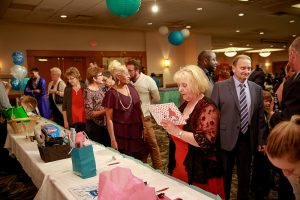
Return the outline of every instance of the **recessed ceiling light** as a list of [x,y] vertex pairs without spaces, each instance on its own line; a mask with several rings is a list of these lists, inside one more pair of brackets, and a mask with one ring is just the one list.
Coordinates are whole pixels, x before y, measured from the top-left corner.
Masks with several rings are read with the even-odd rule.
[[247,47],[251,46],[249,45],[251,44],[246,44]]
[[292,37],[296,37],[298,35],[293,34],[295,35],[292,35]]
[[67,15],[60,15],[61,18],[67,18]]
[[286,45],[283,45],[283,48],[286,48]]
[[189,29],[192,27],[189,25],[187,25],[186,28]]
[[299,8],[300,8],[300,4],[296,4],[292,5],[292,7]]
[[231,43],[229,43],[229,46],[233,46],[233,44]]
[[248,2],[250,0],[237,0],[243,2]]
[[148,22],[147,25],[149,25],[149,26],[153,24],[152,22]]
[[270,45],[270,47],[274,47],[274,45]]
[[155,4],[154,4],[151,9],[153,13],[157,13],[159,9],[159,7]]
[[258,33],[261,35],[263,35],[265,33],[261,31],[261,32]]
[[200,7],[199,7],[195,9],[198,11],[202,11],[204,9]]
[[244,16],[246,14],[242,13],[239,13],[238,16]]
[[239,31],[241,30],[236,30],[237,33],[241,32]]
[[296,21],[294,20],[290,20],[289,23],[294,23]]

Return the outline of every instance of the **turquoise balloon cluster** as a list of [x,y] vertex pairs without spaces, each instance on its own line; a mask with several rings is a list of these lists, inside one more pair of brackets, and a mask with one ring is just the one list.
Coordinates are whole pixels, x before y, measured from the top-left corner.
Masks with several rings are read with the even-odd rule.
[[169,44],[170,42],[173,45],[177,46],[183,43],[183,42],[185,38],[182,32],[180,31],[174,31],[170,33],[168,37]]
[[12,53],[12,55],[13,63],[15,64],[11,69],[11,73],[13,77],[11,78],[10,83],[12,87],[12,89],[16,90],[20,90],[20,89],[24,90],[25,87],[29,78],[25,78],[27,75],[27,68],[23,66],[20,65],[24,62],[25,58],[22,52],[20,51],[16,51]]
[[141,5],[141,0],[106,0],[106,3],[109,10],[115,15],[122,17],[127,17],[131,16],[136,13],[139,9]]

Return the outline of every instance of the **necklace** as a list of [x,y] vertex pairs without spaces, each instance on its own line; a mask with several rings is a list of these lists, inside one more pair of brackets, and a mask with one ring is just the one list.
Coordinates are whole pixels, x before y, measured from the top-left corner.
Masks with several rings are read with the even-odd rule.
[[130,93],[128,89],[128,87],[126,87],[126,89],[128,93],[128,97],[130,98],[130,102],[128,106],[126,108],[124,105],[121,100],[120,96],[119,95],[119,91],[117,91],[117,96],[118,94],[119,101],[121,105],[124,110],[128,110],[130,107],[132,103],[132,98]]

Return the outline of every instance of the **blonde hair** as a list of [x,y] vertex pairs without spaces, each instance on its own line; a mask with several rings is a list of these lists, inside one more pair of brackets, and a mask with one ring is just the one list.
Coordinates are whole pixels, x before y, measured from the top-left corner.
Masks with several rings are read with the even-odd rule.
[[65,77],[67,77],[71,76],[78,79],[79,80],[81,80],[81,78],[79,70],[75,67],[71,67],[67,69],[65,73]]
[[108,69],[112,74],[112,75],[115,80],[119,80],[117,79],[117,75],[123,74],[127,72],[128,72],[128,71],[125,65],[121,64],[119,61],[115,60],[114,60],[109,64]]
[[209,80],[202,69],[195,65],[189,65],[182,68],[174,74],[174,80],[177,84],[181,82],[186,82],[187,84],[188,89],[189,89],[195,94],[203,94],[207,92],[210,88]]
[[290,121],[284,121],[275,126],[268,137],[267,142],[266,151],[268,156],[272,158],[280,158],[284,156],[288,155],[288,158],[291,162],[300,161],[300,115],[295,115],[291,117]]
[[49,70],[51,71],[49,72],[54,73],[58,75],[61,76],[61,69],[58,68],[58,67],[54,67]]

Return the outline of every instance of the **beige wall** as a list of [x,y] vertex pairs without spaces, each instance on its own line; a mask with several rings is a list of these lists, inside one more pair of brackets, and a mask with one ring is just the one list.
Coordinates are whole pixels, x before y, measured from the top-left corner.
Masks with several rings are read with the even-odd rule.
[[[44,25],[15,23],[11,23],[0,21],[0,64],[2,68],[1,74],[8,74],[13,64],[11,56],[12,52],[19,50],[25,54],[27,50],[60,50],[115,51],[146,51],[147,55],[147,62],[148,72],[160,73],[164,73],[165,83],[173,83],[172,76],[181,66],[188,64],[196,64],[197,56],[200,51],[206,49],[211,49],[211,40],[210,36],[206,36],[195,34],[191,34],[191,36],[185,40],[183,44],[179,46],[174,46],[168,43],[167,36],[162,36],[156,31],[146,32],[142,31],[130,30],[104,29],[89,27],[61,26],[57,25]],[[165,70],[162,66],[162,62],[163,58],[169,58],[171,62],[171,67]],[[92,40],[97,41],[97,47],[91,47],[88,43]],[[22,65],[27,66],[26,60]]]

